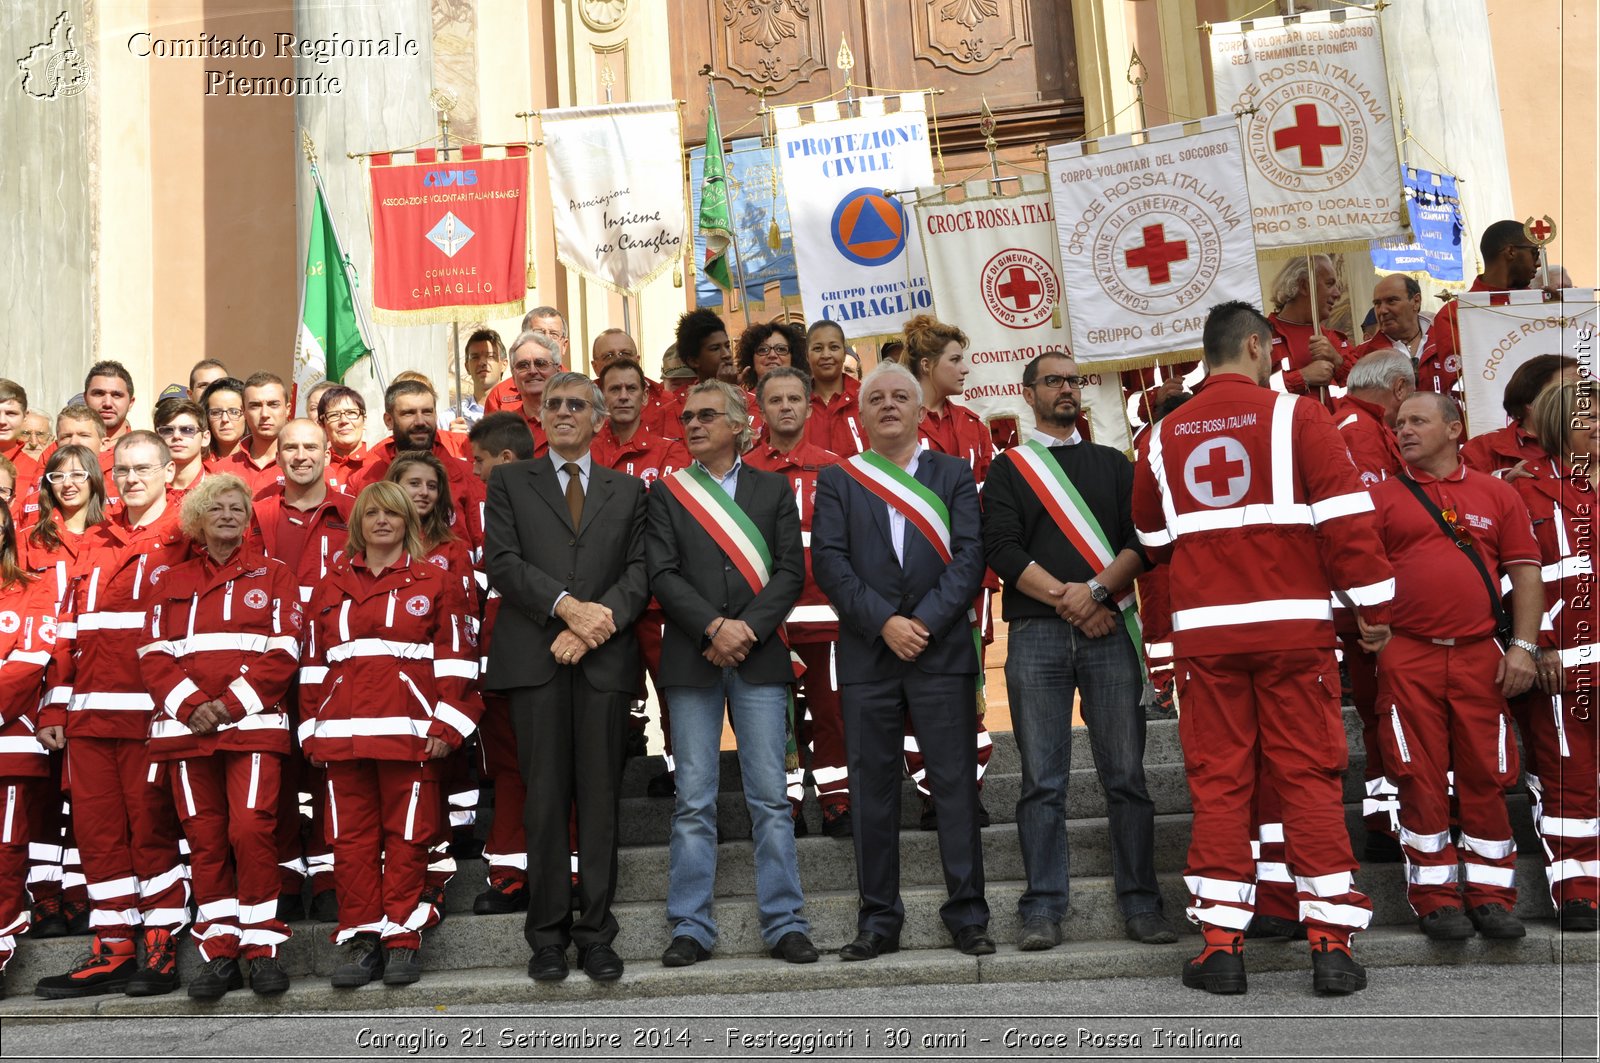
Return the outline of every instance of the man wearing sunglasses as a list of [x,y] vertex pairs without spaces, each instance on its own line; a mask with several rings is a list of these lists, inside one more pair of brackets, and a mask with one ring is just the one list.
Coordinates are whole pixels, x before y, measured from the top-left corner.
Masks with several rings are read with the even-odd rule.
[[[1519,761],[1506,700],[1529,690],[1537,675],[1539,627],[1545,604],[1540,552],[1525,504],[1513,486],[1464,466],[1457,452],[1463,426],[1459,407],[1450,396],[1424,390],[1402,402],[1397,415],[1397,440],[1406,467],[1371,490],[1381,537],[1395,572],[1392,637],[1378,658],[1378,704],[1389,711],[1380,721],[1385,767],[1399,789],[1400,840],[1408,868],[1408,899],[1426,936],[1438,940],[1522,938],[1526,930],[1514,914],[1516,850],[1503,793],[1518,779]],[[1505,646],[1496,635],[1502,580],[1511,583],[1511,637]],[[1458,811],[1453,824],[1448,773],[1452,770]],[[1459,842],[1452,842],[1452,826],[1459,826]]]
[[[577,944],[579,965],[595,981],[614,981],[623,974],[623,962],[611,947],[619,928],[611,909],[616,887],[619,800],[629,709],[638,668],[638,647],[633,628],[649,596],[644,550],[646,503],[644,481],[607,468],[591,454],[591,442],[606,413],[599,387],[580,373],[558,373],[540,383],[548,456],[497,465],[489,474],[485,560],[492,585],[500,597],[484,686],[507,695],[527,797],[524,807],[529,895],[525,934],[533,952],[527,972],[536,981],[557,981],[568,976],[567,947]],[[569,813],[576,807],[579,865],[575,899],[569,875]]]
[[171,487],[178,501],[198,484],[206,474],[204,463],[211,436],[206,427],[206,416],[199,404],[189,398],[171,397],[157,403],[154,413],[155,432],[168,447],[173,462],[174,472]]

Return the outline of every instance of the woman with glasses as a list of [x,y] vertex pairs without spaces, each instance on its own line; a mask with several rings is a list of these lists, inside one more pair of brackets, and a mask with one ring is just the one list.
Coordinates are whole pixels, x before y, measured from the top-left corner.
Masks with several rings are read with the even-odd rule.
[[244,382],[236,378],[228,377],[215,381],[206,388],[200,403],[206,413],[206,422],[210,437],[210,464],[215,465],[232,456],[245,442],[248,432],[244,416]]
[[289,938],[289,927],[278,918],[277,806],[284,757],[291,751],[287,699],[296,674],[303,617],[296,579],[288,567],[248,543],[253,508],[247,485],[232,474],[212,474],[184,497],[180,517],[181,530],[198,547],[195,558],[172,567],[160,580],[148,614],[148,642],[139,649],[140,672],[157,707],[150,724],[150,759],[166,765],[166,777],[190,851],[191,876],[197,912],[193,933],[203,964],[187,987],[191,998],[211,1001],[244,984],[240,960],[249,962],[251,989],[262,995],[284,992],[289,978],[276,958],[278,947]]
[[429,913],[417,904],[424,887],[429,845],[438,830],[440,761],[472,735],[482,708],[477,688],[477,624],[460,581],[425,561],[420,522],[402,487],[383,480],[360,491],[353,508],[345,560],[313,592],[302,646],[300,737],[307,756],[329,770],[329,829],[340,914],[334,942],[346,946],[344,961],[330,975],[334,988],[354,988],[381,977],[387,985],[411,984],[420,978],[420,931]]
[[17,491],[18,477],[17,467],[7,458],[0,457],[0,508],[11,510],[18,497]]
[[167,445],[172,457],[174,473],[170,489],[176,502],[181,500],[207,476],[205,464],[211,437],[206,427],[207,416],[200,405],[184,397],[170,397],[157,402],[154,413],[155,432]]
[[350,494],[350,484],[369,462],[369,449],[365,440],[366,414],[365,401],[359,392],[340,384],[325,390],[319,400],[315,415],[328,440],[327,480],[334,489]]
[[48,581],[35,578],[20,563],[18,535],[9,511],[0,506],[0,998],[5,994],[4,970],[15,949],[17,935],[30,929],[28,885],[31,842],[39,837],[48,804],[60,805],[59,788],[50,786],[50,757],[34,737],[46,671],[55,642],[57,607]]
[[772,369],[781,366],[793,367],[810,374],[805,337],[799,328],[782,321],[751,323],[740,335],[737,347],[737,356],[741,385],[748,391],[753,391],[762,376]]

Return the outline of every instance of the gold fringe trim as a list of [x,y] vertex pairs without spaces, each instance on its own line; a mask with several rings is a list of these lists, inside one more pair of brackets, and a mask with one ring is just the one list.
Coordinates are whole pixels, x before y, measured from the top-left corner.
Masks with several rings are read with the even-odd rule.
[[524,312],[525,308],[521,300],[484,305],[465,305],[436,307],[409,311],[403,311],[374,307],[372,315],[375,322],[388,325],[410,326],[453,323],[468,319],[518,316]]
[[646,286],[676,266],[681,266],[681,253],[661,262],[649,273],[637,282],[633,288],[625,288],[592,272],[587,268],[575,262],[558,250],[557,258],[560,264],[587,279],[614,293],[625,296],[636,294]]
[[1160,365],[1168,365],[1180,362],[1201,359],[1204,350],[1198,347],[1181,350],[1134,357],[1103,359],[1095,359],[1082,355],[1077,355],[1076,360],[1080,370],[1091,373],[1120,372],[1125,370],[1149,368]]
[[1353,240],[1327,241],[1289,246],[1258,248],[1258,256],[1265,258],[1295,257],[1304,255],[1323,254],[1330,255],[1338,253],[1369,252],[1372,239]]

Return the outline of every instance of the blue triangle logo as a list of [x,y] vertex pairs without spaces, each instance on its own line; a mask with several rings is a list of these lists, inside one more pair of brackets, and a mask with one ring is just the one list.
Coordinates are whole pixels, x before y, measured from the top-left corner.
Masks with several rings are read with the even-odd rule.
[[898,239],[898,235],[888,227],[871,199],[865,197],[852,230],[846,239],[847,243],[853,245],[883,241],[894,241]]

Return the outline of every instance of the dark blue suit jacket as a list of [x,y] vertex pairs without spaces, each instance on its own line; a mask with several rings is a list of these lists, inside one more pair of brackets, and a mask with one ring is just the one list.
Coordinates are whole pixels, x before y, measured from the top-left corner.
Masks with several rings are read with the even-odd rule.
[[[914,476],[943,500],[951,515],[953,560],[947,566],[925,536],[907,521],[902,567],[890,539],[889,506],[838,466],[824,468],[819,475],[812,524],[812,563],[815,580],[839,613],[838,674],[841,684],[900,676],[913,667],[936,674],[976,674],[980,666],[966,615],[981,587],[985,570],[979,501],[971,467],[962,459],[923,449]],[[880,634],[883,624],[894,614],[919,619],[933,635],[927,649],[912,663],[904,662],[890,650]]]

